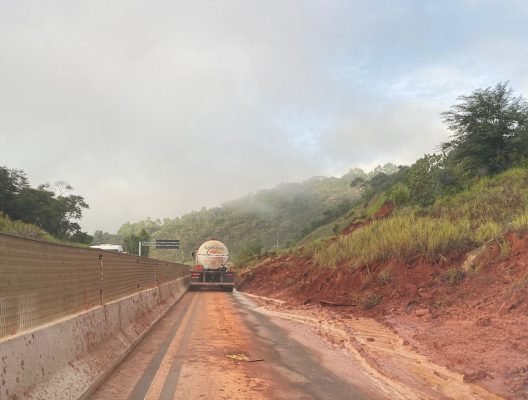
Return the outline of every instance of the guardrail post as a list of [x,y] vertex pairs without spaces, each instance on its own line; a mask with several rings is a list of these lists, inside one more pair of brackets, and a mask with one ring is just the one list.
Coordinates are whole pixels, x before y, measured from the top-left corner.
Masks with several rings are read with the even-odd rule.
[[100,291],[99,289],[100,295],[100,305],[102,305],[104,304],[103,285],[103,255],[101,254],[99,254],[99,262],[100,260],[99,267],[100,287]]
[[136,260],[137,268],[139,269],[137,270],[138,272],[136,273],[137,277],[137,289],[139,293],[141,291],[140,287],[141,273],[141,265],[139,263],[140,259],[138,257]]

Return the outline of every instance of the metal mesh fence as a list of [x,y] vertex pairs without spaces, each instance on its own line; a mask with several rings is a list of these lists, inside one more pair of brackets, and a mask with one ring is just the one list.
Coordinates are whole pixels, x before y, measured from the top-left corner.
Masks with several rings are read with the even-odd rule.
[[85,249],[25,239],[0,233],[0,338],[127,296],[143,290],[155,287],[188,274],[190,268],[185,265],[92,249]]

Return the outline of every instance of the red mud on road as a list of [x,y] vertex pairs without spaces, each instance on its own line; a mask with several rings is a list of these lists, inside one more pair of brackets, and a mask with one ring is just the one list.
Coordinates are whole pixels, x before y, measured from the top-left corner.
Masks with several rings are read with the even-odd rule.
[[448,283],[446,273],[451,267],[460,267],[464,259],[435,264],[419,260],[411,264],[388,262],[370,268],[370,274],[364,269],[352,270],[346,267],[335,269],[320,269],[307,260],[288,256],[273,260],[266,260],[254,269],[241,275],[239,290],[258,295],[285,301],[281,307],[309,314],[316,313],[334,318],[346,319],[353,316],[374,318],[400,336],[406,345],[424,355],[433,362],[463,374],[465,382],[477,384],[507,399],[527,399],[528,394],[528,237],[509,236],[509,256],[501,256],[498,245],[489,246],[478,256],[480,266],[478,272],[470,273],[458,284]]

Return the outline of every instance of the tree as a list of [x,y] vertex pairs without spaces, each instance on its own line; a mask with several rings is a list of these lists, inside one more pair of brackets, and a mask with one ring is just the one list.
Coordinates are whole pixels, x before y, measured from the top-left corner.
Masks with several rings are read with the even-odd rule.
[[72,234],[69,238],[69,240],[74,241],[72,242],[87,244],[92,244],[93,240],[93,236],[92,236],[85,232],[82,232],[79,228],[79,230]]
[[[141,242],[147,241],[150,239],[150,235],[147,232],[145,228],[142,228],[138,236],[139,241],[143,241]],[[150,247],[144,247],[146,248],[142,249],[142,256],[149,257]]]
[[[123,240],[123,246],[125,251],[131,254],[139,255],[139,242],[142,241],[142,242],[147,241],[151,238],[143,227],[138,235],[132,234],[126,236]],[[142,247],[142,256],[149,257],[149,247]]]
[[424,206],[431,205],[441,192],[442,188],[440,178],[444,165],[444,158],[441,154],[426,155],[415,162],[408,170],[406,174],[405,181],[406,187],[409,189],[411,202]]
[[119,235],[113,234],[106,232],[101,231],[103,230],[97,230],[94,232],[92,244],[94,245],[105,244],[113,244],[122,243],[122,239]]
[[77,221],[81,219],[83,210],[89,207],[81,196],[71,194],[67,196],[64,195],[73,188],[65,182],[61,181],[56,183],[57,194],[48,183],[34,188],[30,186],[24,172],[20,170],[9,169],[5,167],[0,167],[0,210],[12,219],[36,225],[50,234],[60,239],[79,241],[83,243],[91,243],[91,237],[85,233],[83,233]]
[[522,96],[515,97],[508,81],[489,88],[475,90],[471,95],[458,97],[459,102],[442,114],[444,122],[453,133],[452,140],[442,144],[442,149],[448,153],[452,161],[474,176],[483,176],[498,173],[514,165],[526,156],[528,148],[528,104]]
[[71,240],[74,236],[79,237],[81,230],[79,225],[76,221],[81,219],[83,209],[88,208],[88,204],[84,200],[83,196],[73,195],[56,197],[55,193],[51,190],[49,184],[44,184],[35,189],[30,187],[22,189],[15,199],[11,212],[12,218],[37,225],[57,238]]
[[12,211],[13,204],[16,197],[24,188],[28,188],[29,186],[27,178],[22,170],[10,169],[4,167],[0,167],[0,212],[10,215]]
[[254,239],[245,243],[238,252],[235,258],[235,263],[240,266],[249,263],[253,258],[261,255],[263,247],[262,243],[258,239]]
[[[368,202],[377,194],[382,192],[387,191],[397,183],[403,180],[409,167],[403,166],[394,166],[394,164],[387,164],[383,167],[379,166],[374,170],[378,172],[374,174],[373,173],[369,174],[370,178],[366,180],[361,177],[356,178],[349,184],[353,187],[359,188],[361,192],[361,197],[363,201]],[[388,171],[386,173],[382,171]]]

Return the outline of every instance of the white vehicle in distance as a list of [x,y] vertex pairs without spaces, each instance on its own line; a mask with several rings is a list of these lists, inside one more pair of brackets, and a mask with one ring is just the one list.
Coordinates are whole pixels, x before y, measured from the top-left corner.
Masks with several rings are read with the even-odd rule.
[[118,253],[124,253],[123,248],[121,245],[107,244],[100,244],[98,245],[90,246],[90,248],[104,250],[113,252]]

